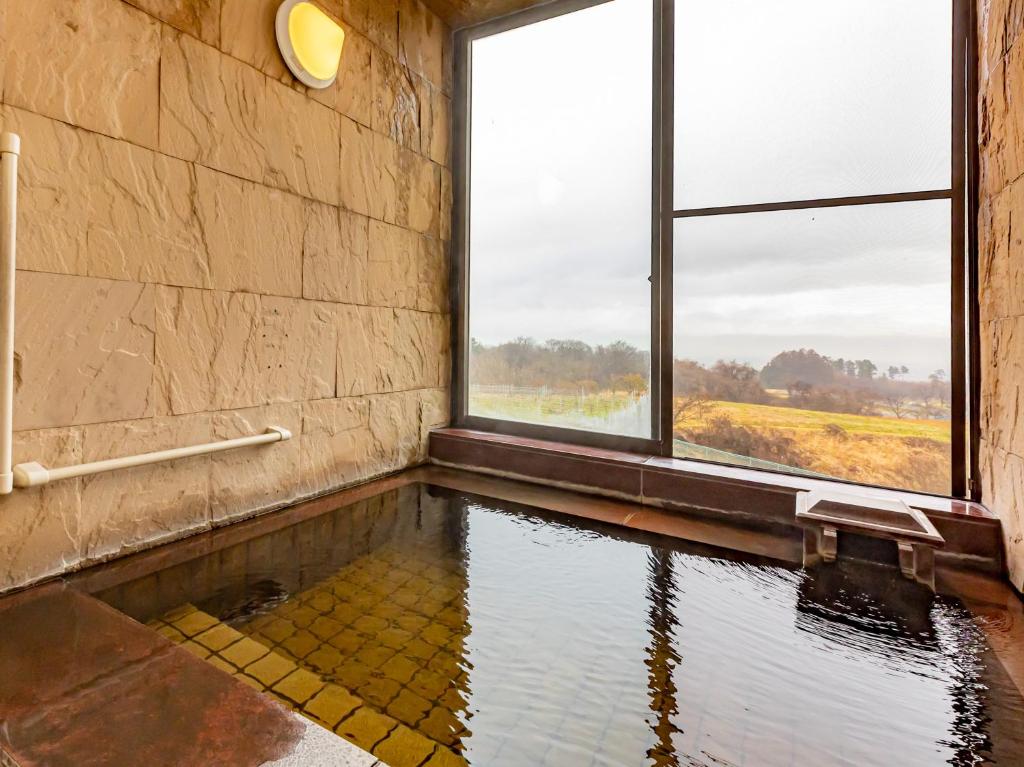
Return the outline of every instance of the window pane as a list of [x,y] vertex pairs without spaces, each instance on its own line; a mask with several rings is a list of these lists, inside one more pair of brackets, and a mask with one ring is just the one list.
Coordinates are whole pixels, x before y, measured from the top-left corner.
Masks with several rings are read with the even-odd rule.
[[675,209],[949,188],[951,159],[951,1],[941,0],[678,0],[676,8],[676,80]]
[[619,0],[476,41],[472,49],[470,256],[470,307],[469,414],[642,437],[650,437],[650,399],[651,134],[652,8],[651,0]]
[[679,219],[675,229],[674,454],[754,467],[812,473],[866,483],[945,494],[950,493],[950,202],[933,201]]

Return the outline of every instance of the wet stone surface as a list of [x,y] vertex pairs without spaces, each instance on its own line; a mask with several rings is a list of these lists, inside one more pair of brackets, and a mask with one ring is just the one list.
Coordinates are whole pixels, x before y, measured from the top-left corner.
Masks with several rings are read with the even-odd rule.
[[287,711],[221,675],[211,675],[207,667],[154,633],[94,599],[75,592],[53,589],[35,598],[19,600],[0,612],[0,746],[22,767],[46,766],[231,764],[256,766],[289,756],[303,733],[302,727]]

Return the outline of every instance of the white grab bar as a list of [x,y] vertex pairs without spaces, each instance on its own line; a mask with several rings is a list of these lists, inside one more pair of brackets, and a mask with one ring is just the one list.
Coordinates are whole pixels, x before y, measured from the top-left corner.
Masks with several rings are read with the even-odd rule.
[[247,447],[274,443],[291,439],[291,434],[286,428],[271,426],[263,434],[222,441],[52,469],[48,469],[37,462],[27,462],[12,467],[14,370],[14,360],[17,194],[18,161],[20,153],[20,137],[12,133],[1,133],[0,138],[0,303],[0,431],[0,495],[10,494],[14,487],[23,488],[40,486],[56,480],[92,475],[110,471]]
[[15,297],[16,260],[17,191],[18,160],[20,153],[20,137],[12,133],[2,133],[0,137],[0,301],[2,305],[0,309],[0,494],[12,493],[13,482],[12,463],[13,424]]
[[290,431],[281,427],[271,426],[263,434],[119,458],[105,460],[60,468],[48,469],[36,462],[22,463],[13,468],[15,486],[21,488],[36,487],[53,481],[91,475],[121,469],[146,465],[247,447],[274,443],[291,439]]

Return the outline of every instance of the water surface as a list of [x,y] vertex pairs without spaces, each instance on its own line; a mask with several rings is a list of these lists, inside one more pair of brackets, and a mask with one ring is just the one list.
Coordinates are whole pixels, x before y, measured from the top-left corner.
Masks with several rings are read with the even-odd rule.
[[[935,596],[888,569],[844,564],[811,572],[689,543],[577,522],[538,510],[424,486],[413,485],[189,562],[100,596],[143,621],[156,621],[163,631],[308,715],[322,717],[328,689],[344,691],[355,707],[331,728],[400,767],[413,764],[530,765],[659,765],[702,766],[1024,764],[1024,703],[966,609],[957,600]],[[301,702],[286,684],[259,678],[273,656],[314,676],[319,693]],[[181,615],[186,604],[217,625],[188,636]],[[240,660],[243,638],[269,652],[250,666]],[[234,630],[215,642],[203,640],[224,624]],[[400,733],[408,750],[394,751]]]

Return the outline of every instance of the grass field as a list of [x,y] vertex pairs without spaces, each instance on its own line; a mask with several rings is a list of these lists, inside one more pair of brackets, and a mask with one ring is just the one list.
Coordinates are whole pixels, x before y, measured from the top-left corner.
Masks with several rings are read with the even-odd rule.
[[688,442],[856,482],[943,494],[950,492],[951,425],[949,421],[898,419],[890,417],[849,415],[776,406],[712,401],[698,413],[689,413],[676,423],[676,437]]
[[[724,452],[726,462],[729,453],[805,470],[828,476],[871,484],[944,494],[950,491],[950,421],[902,419],[815,411],[788,407],[715,401],[706,404],[700,412],[691,412],[675,424],[675,438]],[[470,411],[473,415],[543,424],[646,436],[650,411],[634,397],[624,393],[600,392],[585,395],[529,392],[514,393],[470,391]]]
[[650,434],[650,408],[648,398],[608,391],[583,394],[519,390],[514,393],[470,390],[469,411],[472,415],[546,425],[643,437]]
[[[951,441],[950,421],[899,419],[875,416],[852,415],[775,406],[714,401],[710,403],[705,418],[715,415],[726,415],[738,425],[758,429],[777,429],[798,434],[802,432],[822,432],[829,423],[839,426],[850,435],[864,435],[923,438],[947,443]],[[692,416],[679,422],[676,427],[686,427],[700,416]]]
[[625,393],[607,392],[597,392],[581,396],[577,394],[550,392],[543,394],[512,394],[471,391],[469,400],[470,410],[474,415],[515,420],[533,420],[542,419],[543,423],[555,422],[564,418],[580,417],[591,419],[604,419],[626,408],[636,405],[638,399]]

